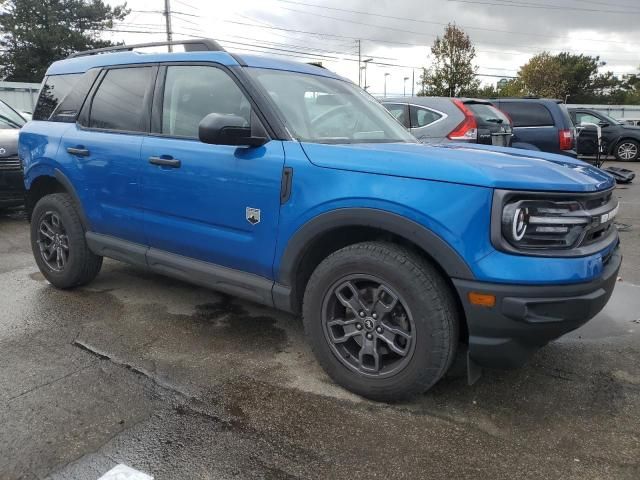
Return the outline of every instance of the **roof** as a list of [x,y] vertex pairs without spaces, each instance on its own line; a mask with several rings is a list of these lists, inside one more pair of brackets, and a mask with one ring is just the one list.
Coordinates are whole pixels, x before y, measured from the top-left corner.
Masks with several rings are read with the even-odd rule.
[[223,51],[209,51],[144,53],[137,51],[126,51],[122,52],[107,53],[69,58],[55,62],[48,68],[46,75],[53,75],[79,73],[83,73],[92,68],[119,65],[127,65],[147,63],[174,62],[214,62],[231,67],[245,66],[250,67],[289,71],[317,75],[333,78],[341,79],[343,78],[327,69],[303,63],[256,55],[238,55]]

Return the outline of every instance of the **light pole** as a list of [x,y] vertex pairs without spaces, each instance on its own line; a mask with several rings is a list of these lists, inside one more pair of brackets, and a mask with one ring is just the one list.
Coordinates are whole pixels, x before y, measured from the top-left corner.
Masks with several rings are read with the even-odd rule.
[[364,70],[364,88],[365,92],[368,88],[367,81],[367,64],[373,60],[373,58],[367,58],[362,61],[364,64],[365,65],[360,68]]
[[388,97],[387,96],[387,77],[390,76],[390,73],[384,73],[384,98]]
[[410,77],[404,77],[403,94],[403,96],[406,96],[406,83],[409,78]]

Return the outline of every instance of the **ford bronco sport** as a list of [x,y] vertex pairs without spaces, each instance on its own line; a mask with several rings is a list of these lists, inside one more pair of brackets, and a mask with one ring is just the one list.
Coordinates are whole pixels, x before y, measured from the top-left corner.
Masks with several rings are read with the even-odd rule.
[[586,322],[602,309],[613,291],[621,261],[614,218],[618,209],[612,177],[594,167],[566,157],[506,148],[463,144],[434,147],[420,144],[373,98],[353,84],[320,67],[249,55],[231,55],[212,40],[184,41],[185,53],[142,53],[131,46],[76,54],[49,67],[33,119],[20,132],[19,151],[24,164],[32,247],[38,267],[53,286],[67,289],[87,284],[98,274],[105,256],[291,312],[301,312],[306,332],[319,362],[337,383],[363,396],[380,400],[396,399],[427,390],[447,372],[458,349],[465,353],[469,369],[519,366],[539,347]]

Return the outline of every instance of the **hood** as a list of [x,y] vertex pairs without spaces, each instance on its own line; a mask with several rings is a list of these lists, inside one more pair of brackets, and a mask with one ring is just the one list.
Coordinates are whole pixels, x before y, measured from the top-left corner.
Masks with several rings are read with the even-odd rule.
[[586,163],[564,156],[518,149],[466,144],[431,145],[403,143],[384,143],[336,145],[301,143],[311,163],[321,167],[463,184],[502,189],[576,192],[590,192],[606,189],[615,185],[614,178],[601,170]]
[[[0,129],[0,157],[14,156],[17,155],[18,145],[19,129]],[[4,152],[2,151],[4,148]]]

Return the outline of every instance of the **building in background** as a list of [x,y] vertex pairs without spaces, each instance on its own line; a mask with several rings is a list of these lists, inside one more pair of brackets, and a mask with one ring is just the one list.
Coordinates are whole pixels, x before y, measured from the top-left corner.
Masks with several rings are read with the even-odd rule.
[[19,112],[32,113],[35,107],[41,84],[35,83],[14,82],[0,81],[0,99]]

